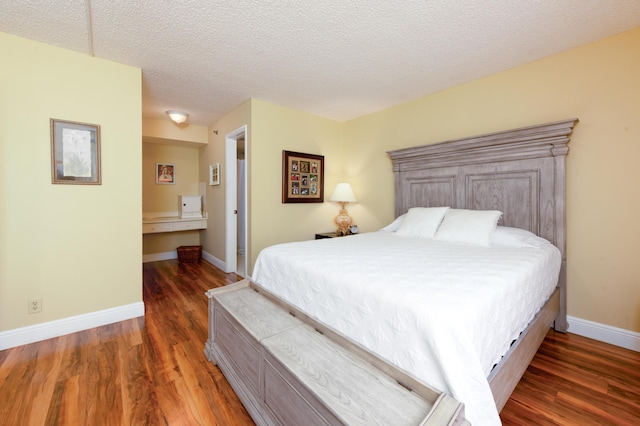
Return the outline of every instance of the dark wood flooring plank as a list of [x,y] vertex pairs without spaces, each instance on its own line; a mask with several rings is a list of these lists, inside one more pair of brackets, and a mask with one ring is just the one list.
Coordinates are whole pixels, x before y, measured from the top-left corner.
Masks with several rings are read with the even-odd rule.
[[119,358],[118,353],[118,344],[114,340],[109,340],[92,348],[88,368],[84,376],[85,382],[88,408],[87,419],[92,424],[121,424],[123,420],[122,389]]
[[82,425],[89,424],[87,417],[87,394],[83,390],[81,383],[83,376],[75,376],[58,381],[48,410],[46,424],[49,425]]
[[151,378],[143,358],[142,340],[140,344],[129,346],[122,342],[119,351],[119,355],[121,367],[120,371],[122,387],[123,411],[124,424],[137,425],[149,425],[162,424],[163,419],[159,416],[160,410],[156,395],[156,389]]

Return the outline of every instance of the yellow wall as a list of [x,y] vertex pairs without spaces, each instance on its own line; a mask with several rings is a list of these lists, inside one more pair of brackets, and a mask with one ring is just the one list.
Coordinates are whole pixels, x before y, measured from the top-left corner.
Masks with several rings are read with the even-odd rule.
[[640,332],[640,263],[637,258],[640,248],[640,222],[637,217],[640,206],[640,195],[637,185],[640,180],[640,28],[475,81],[345,123],[345,153],[347,174],[361,201],[357,219],[363,230],[373,230],[393,219],[393,175],[386,151],[462,137],[576,117],[580,119],[573,134],[567,161],[568,283],[568,313],[572,316],[633,331]]
[[167,119],[160,119],[148,117],[143,117],[142,122],[143,142],[167,143],[174,144],[177,142],[187,146],[192,146],[198,148],[208,143],[208,129],[206,126],[194,125],[188,122],[178,125]]
[[201,176],[207,164],[222,163],[221,186],[207,186],[207,199],[209,214],[208,226],[202,248],[221,260],[225,260],[225,136],[244,125],[248,126],[246,141],[246,158],[248,165],[248,206],[249,216],[248,233],[250,238],[248,248],[250,270],[260,250],[267,246],[281,242],[313,239],[315,233],[334,230],[333,217],[337,214],[339,205],[328,202],[322,203],[282,204],[282,151],[287,150],[325,156],[325,201],[329,197],[335,186],[343,177],[343,124],[333,120],[257,100],[252,98],[211,126],[209,143],[201,155]]
[[[226,262],[225,247],[225,225],[226,181],[225,174],[226,170],[225,157],[225,136],[245,125],[249,126],[247,132],[251,136],[251,101],[247,101],[209,127],[209,144],[201,150],[200,161],[200,179],[206,182],[206,206],[208,213],[208,222],[207,229],[201,233],[201,242],[203,250],[221,260]],[[209,164],[219,163],[221,167],[220,172],[220,185],[210,186],[208,182]]]
[[[142,162],[141,147],[141,74],[139,69],[91,57],[0,32],[0,57],[4,59],[0,68],[0,156],[3,160],[0,169],[0,332],[67,317],[142,302],[141,247]],[[101,125],[102,185],[55,185],[51,184],[50,117]],[[27,315],[27,299],[42,297],[42,313]]]
[[[143,143],[143,160],[142,164],[143,184],[143,216],[153,216],[169,212],[168,216],[178,216],[180,207],[180,195],[199,195],[199,147],[193,144],[180,145],[172,140],[171,144],[165,143]],[[143,255],[171,252],[175,251],[177,247],[184,245],[200,245],[200,231],[180,231],[182,232],[147,234],[143,235]],[[175,165],[175,184],[155,184],[156,163],[169,163]],[[169,129],[173,123],[169,122]]]
[[[157,213],[170,212],[178,216],[180,205],[180,195],[199,195],[199,149],[187,146],[170,145],[151,143],[144,143],[142,167],[143,179],[143,213]],[[175,184],[156,184],[155,177],[155,171],[156,163],[169,163],[175,165]]]
[[[326,232],[334,229],[333,219],[340,209],[338,204],[326,201],[337,184],[343,177],[343,124],[336,121],[260,101],[252,100],[252,132],[249,138],[248,162],[251,173],[249,180],[251,189],[250,226],[251,251],[250,266],[254,263],[259,251],[272,244],[281,242],[313,239],[316,232]],[[324,156],[325,183],[324,194],[325,203],[282,203],[282,150],[287,150]]]
[[[186,231],[162,233],[158,233],[144,234],[143,239],[143,255],[163,254],[172,252],[176,252],[177,248],[181,246],[200,245],[200,231],[194,230],[192,231]],[[152,257],[151,261],[157,260]]]

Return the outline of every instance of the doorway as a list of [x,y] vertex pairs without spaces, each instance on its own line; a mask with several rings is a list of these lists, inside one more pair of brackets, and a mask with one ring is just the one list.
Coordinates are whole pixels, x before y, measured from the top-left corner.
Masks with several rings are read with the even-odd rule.
[[247,126],[245,125],[233,131],[225,136],[225,150],[226,170],[225,174],[226,190],[225,256],[226,264],[225,273],[234,272],[245,278],[248,270],[247,263],[248,231],[247,172],[249,167],[247,160]]

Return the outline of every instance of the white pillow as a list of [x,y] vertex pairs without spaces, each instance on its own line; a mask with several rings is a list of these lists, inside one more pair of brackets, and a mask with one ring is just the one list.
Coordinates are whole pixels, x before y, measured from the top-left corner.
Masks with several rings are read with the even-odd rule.
[[381,229],[381,231],[394,232],[396,232],[400,226],[406,214],[403,214],[395,219],[393,222],[386,226]]
[[489,246],[490,237],[496,227],[502,212],[495,210],[477,210],[449,209],[446,214],[434,238],[443,241],[464,243],[485,246]]
[[547,244],[551,244],[550,242],[524,229],[508,227],[497,226],[490,238],[490,246],[495,247],[540,247]]
[[429,208],[418,207],[409,209],[396,232],[397,235],[419,238],[433,238],[449,207],[435,207]]

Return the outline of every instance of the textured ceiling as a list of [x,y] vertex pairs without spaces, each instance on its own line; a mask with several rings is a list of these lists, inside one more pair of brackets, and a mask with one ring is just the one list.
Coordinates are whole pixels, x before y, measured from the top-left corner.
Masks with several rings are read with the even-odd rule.
[[223,0],[2,0],[0,11],[0,30],[9,33],[141,68],[143,72],[143,116],[164,118],[167,108],[187,111],[193,124],[209,125],[249,98],[255,98],[339,120],[346,120],[401,103],[640,26],[640,1],[636,0],[351,0],[290,0]]

